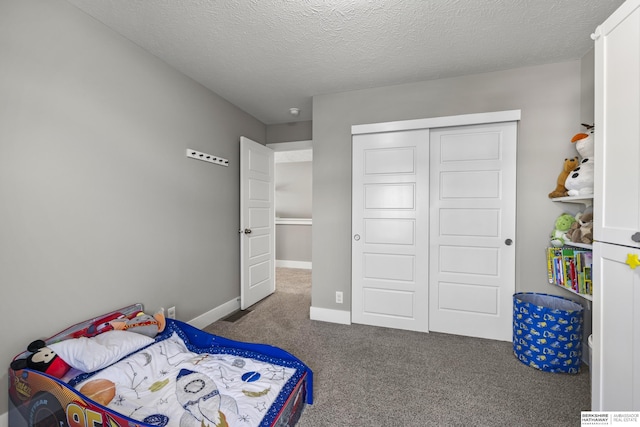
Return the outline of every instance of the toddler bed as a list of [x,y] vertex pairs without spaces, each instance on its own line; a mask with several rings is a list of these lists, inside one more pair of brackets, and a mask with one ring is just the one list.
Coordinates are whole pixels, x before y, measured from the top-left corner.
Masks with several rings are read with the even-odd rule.
[[15,357],[9,372],[9,423],[10,427],[33,426],[84,427],[140,427],[163,426],[191,427],[262,426],[292,426],[296,424],[306,403],[312,404],[312,371],[300,360],[286,351],[273,346],[235,341],[211,334],[179,321],[167,319],[162,331],[153,337],[125,330],[111,330],[107,327],[114,318],[132,319],[143,310],[139,303],[78,324],[46,340],[46,347],[55,351],[56,362],[61,359],[71,367],[66,372],[19,366],[25,358],[35,359],[36,353],[25,352]]

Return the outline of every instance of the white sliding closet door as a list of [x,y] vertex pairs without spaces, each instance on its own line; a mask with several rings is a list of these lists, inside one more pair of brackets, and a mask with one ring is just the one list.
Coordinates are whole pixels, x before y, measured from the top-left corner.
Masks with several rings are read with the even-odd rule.
[[430,266],[429,323],[431,331],[508,341],[512,340],[512,297],[515,290],[515,246],[516,170],[516,122],[501,123],[436,129],[431,130],[430,141],[431,150],[430,193]]
[[515,287],[516,143],[519,110],[360,125],[353,125],[352,228],[352,322],[417,331],[433,331],[508,341],[512,339],[512,301]]
[[358,323],[417,331],[428,331],[428,211],[429,191],[428,178],[429,130],[423,129],[358,135],[353,135],[352,278],[352,322]]

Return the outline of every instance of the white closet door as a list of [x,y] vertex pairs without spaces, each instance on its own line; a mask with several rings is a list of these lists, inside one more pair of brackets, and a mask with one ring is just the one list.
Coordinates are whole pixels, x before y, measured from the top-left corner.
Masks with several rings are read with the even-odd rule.
[[352,322],[371,325],[418,331],[428,331],[428,204],[429,199],[428,172],[429,163],[428,156],[429,130],[410,130],[394,132],[354,135],[353,140],[352,273]]
[[431,149],[430,194],[430,266],[429,323],[431,331],[508,341],[512,340],[512,297],[515,290],[515,260],[516,122],[435,129],[431,131],[430,140]]

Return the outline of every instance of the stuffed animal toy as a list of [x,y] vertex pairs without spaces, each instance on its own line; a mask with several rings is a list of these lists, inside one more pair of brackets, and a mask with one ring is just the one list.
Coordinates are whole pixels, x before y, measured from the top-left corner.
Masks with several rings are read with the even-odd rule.
[[593,194],[594,182],[594,161],[593,157],[594,151],[593,133],[578,133],[572,139],[572,143],[576,143],[576,148],[581,157],[580,163],[567,177],[564,184],[567,191],[567,195],[572,196],[581,196]]
[[591,210],[586,210],[585,212],[576,214],[576,222],[573,223],[570,229],[567,233],[567,236],[571,242],[590,244],[593,242],[593,234],[592,230],[593,226],[593,215]]
[[[580,223],[577,219],[571,226],[569,230],[566,232],[567,240],[571,242],[575,242],[580,239]],[[576,239],[578,240],[573,240]]]
[[591,244],[593,243],[593,213],[585,214],[581,217],[581,226],[580,231],[582,243]]
[[562,214],[556,219],[555,224],[555,228],[551,235],[551,245],[554,247],[560,247],[564,245],[570,239],[567,237],[567,233],[571,228],[572,224],[576,222],[575,217],[569,214]]
[[578,133],[572,138],[571,142],[575,144],[576,149],[582,158],[589,158],[594,156],[594,148],[593,131],[591,126],[589,133]]
[[54,352],[51,348],[47,347],[45,341],[41,340],[37,340],[29,344],[27,350],[32,353],[25,359],[17,359],[11,362],[10,367],[14,370],[19,370],[27,368],[42,372],[57,378],[61,378],[69,371],[70,367],[67,363]]
[[165,317],[162,311],[159,311],[152,316],[143,312],[140,312],[132,318],[118,319],[112,320],[110,323],[115,330],[126,330],[142,334],[153,338],[160,332],[164,330],[166,323]]
[[564,161],[563,168],[557,180],[557,185],[554,191],[550,192],[548,196],[550,198],[554,198],[567,196],[567,190],[565,186],[565,182],[570,173],[578,166],[579,157],[575,156],[577,157],[566,159]]

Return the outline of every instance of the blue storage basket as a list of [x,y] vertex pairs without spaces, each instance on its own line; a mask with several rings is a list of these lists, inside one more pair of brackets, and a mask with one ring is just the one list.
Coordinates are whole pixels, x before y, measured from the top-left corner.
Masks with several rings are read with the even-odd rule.
[[583,307],[579,304],[567,299],[554,295],[531,293],[518,293],[513,296],[514,300],[513,308],[514,312],[513,321],[513,347],[515,356],[524,364],[543,371],[559,373],[578,373],[581,365],[582,347],[581,343],[583,319]]

